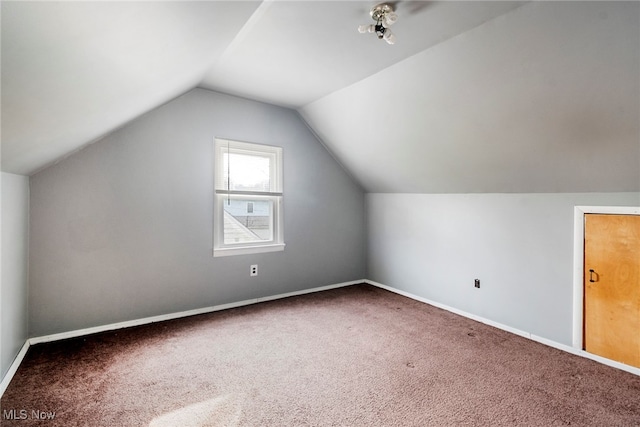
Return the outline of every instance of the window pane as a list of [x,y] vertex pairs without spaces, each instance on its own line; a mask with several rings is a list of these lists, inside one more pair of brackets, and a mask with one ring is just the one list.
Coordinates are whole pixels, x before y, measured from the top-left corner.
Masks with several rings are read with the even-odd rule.
[[215,174],[214,256],[223,256],[240,254],[277,251],[284,249],[282,219],[282,161],[283,149],[279,147],[216,138],[214,150]]
[[[272,219],[273,205],[273,201],[269,200],[251,200],[225,197],[222,202],[224,211],[224,244],[229,244],[273,241],[273,223]],[[252,206],[251,213],[248,206]]]
[[223,169],[224,189],[228,189],[234,191],[256,191],[267,192],[271,190],[271,158],[267,156],[261,156],[253,154],[244,154],[231,151],[231,153],[224,153],[223,158]]

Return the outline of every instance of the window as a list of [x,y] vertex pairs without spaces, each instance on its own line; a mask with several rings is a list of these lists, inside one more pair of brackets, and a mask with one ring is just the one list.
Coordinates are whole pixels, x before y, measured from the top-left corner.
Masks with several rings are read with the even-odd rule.
[[248,143],[216,138],[214,153],[215,180],[214,213],[214,257],[276,251],[284,250],[282,219],[282,148],[278,147]]

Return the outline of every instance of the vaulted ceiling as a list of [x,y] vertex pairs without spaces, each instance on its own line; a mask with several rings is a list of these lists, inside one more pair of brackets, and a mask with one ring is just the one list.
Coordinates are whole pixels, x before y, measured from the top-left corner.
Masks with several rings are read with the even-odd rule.
[[459,2],[393,1],[400,19],[392,28],[397,37],[396,45],[388,45],[371,34],[358,34],[357,26],[372,22],[367,13],[376,2],[360,1],[270,1],[122,2],[1,2],[2,34],[2,171],[30,175],[196,86],[296,109],[325,145],[369,192],[529,192],[640,191],[640,2]]

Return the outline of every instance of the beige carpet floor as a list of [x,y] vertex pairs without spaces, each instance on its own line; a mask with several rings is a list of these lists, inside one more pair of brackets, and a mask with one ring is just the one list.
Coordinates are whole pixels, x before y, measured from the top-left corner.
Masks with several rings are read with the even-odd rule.
[[[640,426],[640,377],[636,376],[531,341],[368,285],[358,285],[193,317],[32,347],[1,400],[3,414],[1,426],[174,426],[512,426]],[[56,413],[52,420],[35,420],[38,414]]]

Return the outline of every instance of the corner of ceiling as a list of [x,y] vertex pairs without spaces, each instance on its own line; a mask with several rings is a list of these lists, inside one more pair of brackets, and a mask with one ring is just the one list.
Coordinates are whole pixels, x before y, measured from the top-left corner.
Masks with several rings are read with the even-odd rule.
[[314,137],[322,146],[329,154],[334,160],[345,172],[364,194],[368,192],[366,188],[363,184],[340,159],[326,143],[323,139],[314,129],[305,118],[303,113],[301,112],[300,108],[296,108],[291,110],[293,110],[301,122],[306,126],[309,131]]

